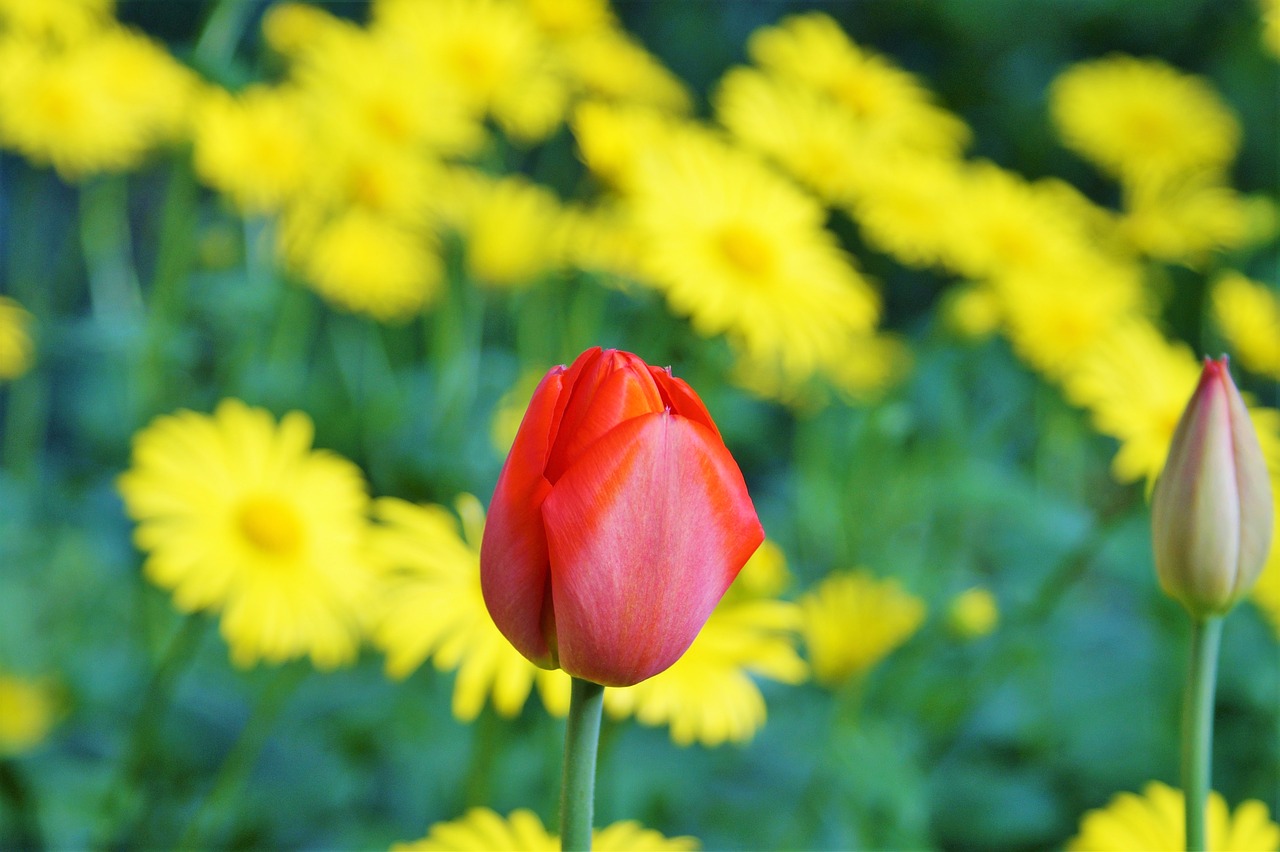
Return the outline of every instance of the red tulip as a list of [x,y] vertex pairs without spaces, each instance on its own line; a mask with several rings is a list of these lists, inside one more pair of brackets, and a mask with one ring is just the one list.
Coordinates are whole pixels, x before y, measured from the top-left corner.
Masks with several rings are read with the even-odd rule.
[[763,532],[740,472],[701,400],[685,382],[627,352],[592,348],[568,366],[550,369],[534,393],[494,492],[481,548],[481,581],[486,604],[498,628],[525,657],[545,668],[561,668],[573,676],[611,686],[632,685],[666,669],[685,652],[738,572],[763,540]]

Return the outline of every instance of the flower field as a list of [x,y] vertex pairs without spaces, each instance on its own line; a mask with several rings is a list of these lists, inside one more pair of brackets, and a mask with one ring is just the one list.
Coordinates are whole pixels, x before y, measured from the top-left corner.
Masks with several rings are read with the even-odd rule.
[[[39,0],[0,0],[0,849],[556,849],[565,718],[580,677],[605,687],[595,797],[598,849],[1184,849],[1180,735],[1191,622],[1153,563],[1151,496],[1206,356],[1229,355],[1216,380],[1244,393],[1232,434],[1252,424],[1273,492],[1280,478],[1280,9],[1276,0],[775,2],[586,0]],[[1280,541],[1272,540],[1258,581],[1223,622],[1206,829],[1209,849],[1280,850]],[[669,464],[663,493],[634,471]],[[1178,535],[1179,490],[1157,528]]]

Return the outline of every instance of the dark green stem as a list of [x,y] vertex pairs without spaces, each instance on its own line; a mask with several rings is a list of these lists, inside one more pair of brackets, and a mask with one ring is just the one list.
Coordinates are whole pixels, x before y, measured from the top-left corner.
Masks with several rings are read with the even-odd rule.
[[574,677],[572,681],[570,706],[567,720],[561,796],[561,849],[566,850],[587,850],[591,848],[596,761],[603,704],[604,686]]
[[206,824],[212,823],[214,829],[242,791],[274,726],[288,699],[310,670],[305,664],[296,663],[287,666],[275,674],[262,693],[239,737],[225,758],[215,778],[210,792],[198,808],[178,844],[177,849],[192,849],[217,846],[206,837]]
[[1211,784],[1211,764],[1214,698],[1217,662],[1222,628],[1222,617],[1193,618],[1190,660],[1184,702],[1182,754],[1182,779],[1186,802],[1186,849],[1190,852],[1206,851],[1206,806]]

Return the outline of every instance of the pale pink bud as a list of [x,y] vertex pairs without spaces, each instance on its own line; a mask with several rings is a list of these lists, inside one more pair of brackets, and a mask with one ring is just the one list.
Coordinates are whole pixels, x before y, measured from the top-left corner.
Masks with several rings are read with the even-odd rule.
[[1273,515],[1272,497],[1267,467],[1246,406],[1229,374],[1226,357],[1216,360],[1206,359],[1201,378],[1175,430],[1164,470],[1155,487],[1152,502],[1152,522],[1155,565],[1162,589],[1186,607],[1195,618],[1224,614],[1254,586],[1268,555],[1272,535]]

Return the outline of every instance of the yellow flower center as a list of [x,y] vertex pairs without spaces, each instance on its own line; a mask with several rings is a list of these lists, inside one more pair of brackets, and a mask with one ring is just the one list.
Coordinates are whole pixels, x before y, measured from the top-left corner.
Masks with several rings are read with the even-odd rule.
[[775,255],[772,247],[759,231],[749,226],[734,223],[724,227],[716,236],[716,246],[724,260],[736,271],[751,277],[762,277],[772,271],[775,263]]
[[295,509],[285,501],[272,496],[258,495],[244,500],[236,516],[236,522],[240,532],[249,543],[267,555],[284,557],[296,553],[301,547],[304,533],[302,523]]
[[462,39],[455,44],[451,53],[452,65],[456,72],[475,93],[489,95],[497,86],[501,74],[500,57],[496,54],[492,45],[480,39]]

